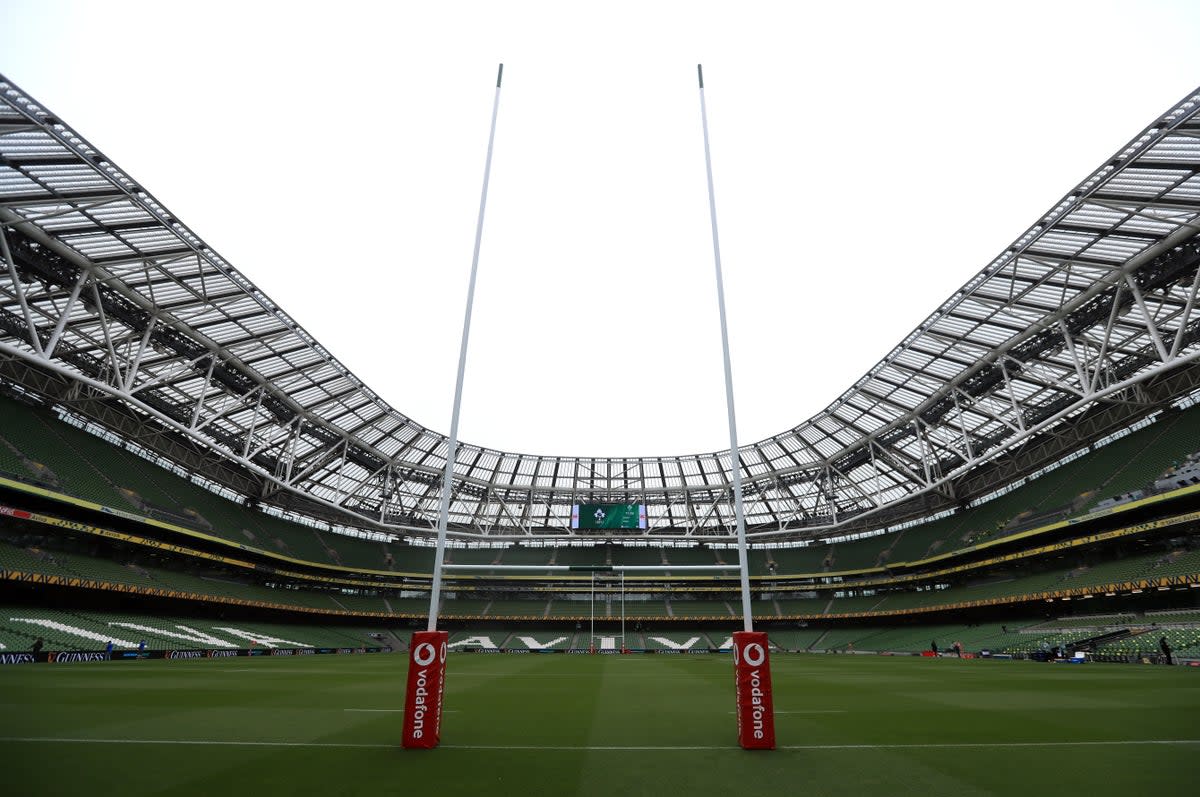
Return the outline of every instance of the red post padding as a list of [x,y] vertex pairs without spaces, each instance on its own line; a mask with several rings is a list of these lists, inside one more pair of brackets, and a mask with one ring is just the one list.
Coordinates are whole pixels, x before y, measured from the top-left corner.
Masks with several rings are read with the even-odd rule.
[[403,734],[402,746],[406,748],[431,749],[439,745],[445,670],[448,647],[448,632],[442,631],[413,632],[410,642],[409,666],[404,707]]
[[767,634],[763,632],[743,632],[733,633],[733,650],[735,667],[736,705],[739,745],[745,749],[774,749],[776,745]]

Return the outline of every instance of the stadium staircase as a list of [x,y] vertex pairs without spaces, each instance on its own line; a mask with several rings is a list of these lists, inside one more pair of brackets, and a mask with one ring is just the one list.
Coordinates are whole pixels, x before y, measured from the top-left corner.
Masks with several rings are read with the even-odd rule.
[[1134,632],[1127,628],[1070,642],[1068,646],[1072,651],[1094,652],[1101,647],[1134,636]]

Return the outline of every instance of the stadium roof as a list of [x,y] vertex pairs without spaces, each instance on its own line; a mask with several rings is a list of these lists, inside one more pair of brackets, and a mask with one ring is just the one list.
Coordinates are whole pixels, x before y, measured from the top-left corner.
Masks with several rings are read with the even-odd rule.
[[[1196,378],[1155,386],[1200,359],[1200,318],[1195,307],[1200,278],[1200,89],[1174,105],[1058,202],[821,413],[791,429],[739,448],[749,530],[758,537],[844,530],[913,514],[918,496],[925,511],[981,494],[993,475],[967,488],[971,474],[995,473],[996,463],[1110,408],[1133,407],[1142,414],[1198,384]],[[255,477],[263,501],[290,504],[297,495],[376,527],[429,532],[435,524],[447,436],[422,426],[390,406],[136,181],[30,96],[0,75],[0,225],[7,276],[0,278],[0,374],[79,410],[113,399],[142,422],[188,438]],[[505,452],[462,443],[457,456],[452,531],[466,535],[565,535],[574,503],[637,502],[649,505],[651,536],[726,536],[733,524],[728,451],[669,457],[565,457]],[[914,210],[931,229],[928,244],[937,247],[936,208]],[[918,277],[920,253],[891,253]],[[1076,445],[1103,430],[1101,424],[1067,434]],[[842,335],[867,335],[861,323],[847,319]],[[903,189],[879,185],[881,197]],[[47,378],[72,389],[49,390]]]

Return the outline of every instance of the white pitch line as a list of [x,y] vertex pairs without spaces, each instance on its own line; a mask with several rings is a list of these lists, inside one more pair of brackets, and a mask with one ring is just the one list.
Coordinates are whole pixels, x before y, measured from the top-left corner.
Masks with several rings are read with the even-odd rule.
[[[1194,740],[1123,740],[1101,741],[1025,742],[936,743],[889,744],[778,745],[777,749],[784,750],[809,751],[919,749],[1056,747],[1145,745],[1200,745],[1200,739]],[[581,746],[488,745],[440,745],[445,749],[474,750],[548,751],[649,751],[738,750],[737,746]]]
[[[404,709],[384,709],[362,708],[346,708],[342,711],[349,712],[389,713],[403,713]],[[450,709],[450,710],[443,709],[442,713],[458,713],[459,710]]]
[[[791,745],[782,745],[777,749],[802,751],[992,748],[1034,748],[1159,745],[1168,746],[1200,745],[1200,739],[1180,740],[1134,740],[948,743]],[[204,740],[118,739],[41,737],[0,737],[0,742],[23,743],[69,743],[92,744],[269,747],[294,748],[340,748],[399,749],[397,744]],[[539,751],[612,752],[705,751],[738,750],[738,746],[728,745],[711,746],[695,745],[649,745],[645,746],[559,745],[441,745],[443,749],[462,750]]]
[[1147,745],[1191,745],[1200,744],[1200,738],[1191,740],[1114,740],[1078,741],[1006,742],[948,743],[845,744],[821,745],[781,745],[778,749],[795,750],[863,750],[886,749],[946,749],[969,748],[1024,748]]
[[667,745],[651,746],[592,746],[582,745],[578,746],[556,745],[543,746],[529,745],[441,745],[444,749],[461,750],[529,751],[575,751],[590,752],[594,751],[603,752],[609,751],[624,752],[646,751],[650,752],[669,751],[707,751],[738,750],[737,746],[726,745],[716,746],[671,746]]
[[276,670],[257,667],[242,667],[217,670],[220,672],[227,673],[241,673],[252,672],[256,673],[269,674],[273,676],[297,674],[326,674],[330,671],[319,669],[298,669]]
[[0,741],[19,743],[71,743],[94,744],[147,745],[214,746],[281,747],[288,748],[369,748],[373,749],[399,747],[394,745],[371,743],[342,743],[296,742],[242,741],[218,740],[165,740],[143,739],[109,739],[30,737],[2,737]]
[[[782,714],[829,714],[848,713],[848,710],[817,710],[779,710],[772,712],[777,715]],[[729,711],[728,714],[736,714],[736,711]]]

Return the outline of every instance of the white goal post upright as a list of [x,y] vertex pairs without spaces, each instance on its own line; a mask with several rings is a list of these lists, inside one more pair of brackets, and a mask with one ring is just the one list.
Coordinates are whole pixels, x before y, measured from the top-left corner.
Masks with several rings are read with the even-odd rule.
[[458,443],[458,431],[467,352],[497,119],[503,68],[501,63],[498,69],[472,260],[464,317],[437,530],[437,540],[433,568],[427,630],[412,633],[409,649],[409,666],[404,705],[402,746],[406,748],[431,749],[439,744],[444,688],[445,669],[448,647],[448,632],[437,630],[441,587],[450,503],[452,498],[453,475]]
[[625,630],[625,573],[623,569],[621,572],[621,650],[623,654],[627,650]]
[[441,496],[435,556],[432,575],[431,596],[427,630],[436,631],[437,623],[449,512],[453,491],[453,474],[458,444],[458,430],[469,337],[490,174],[503,70],[503,64],[499,64],[498,70],[477,223],[460,347],[451,422]]
[[743,505],[740,458],[739,454],[725,301],[712,169],[702,66],[697,64],[700,96],[701,114],[710,216],[723,361],[730,447],[730,469],[733,492],[742,598],[743,630],[748,632],[753,631],[752,611],[749,586],[748,557]]
[[741,478],[741,467],[736,427],[734,398],[721,261],[702,66],[698,64],[697,69],[708,193],[723,359],[730,446],[729,452],[738,548],[744,631],[733,634],[733,646],[739,743],[746,749],[774,749],[775,742],[767,634],[754,632],[749,583],[748,558]]

